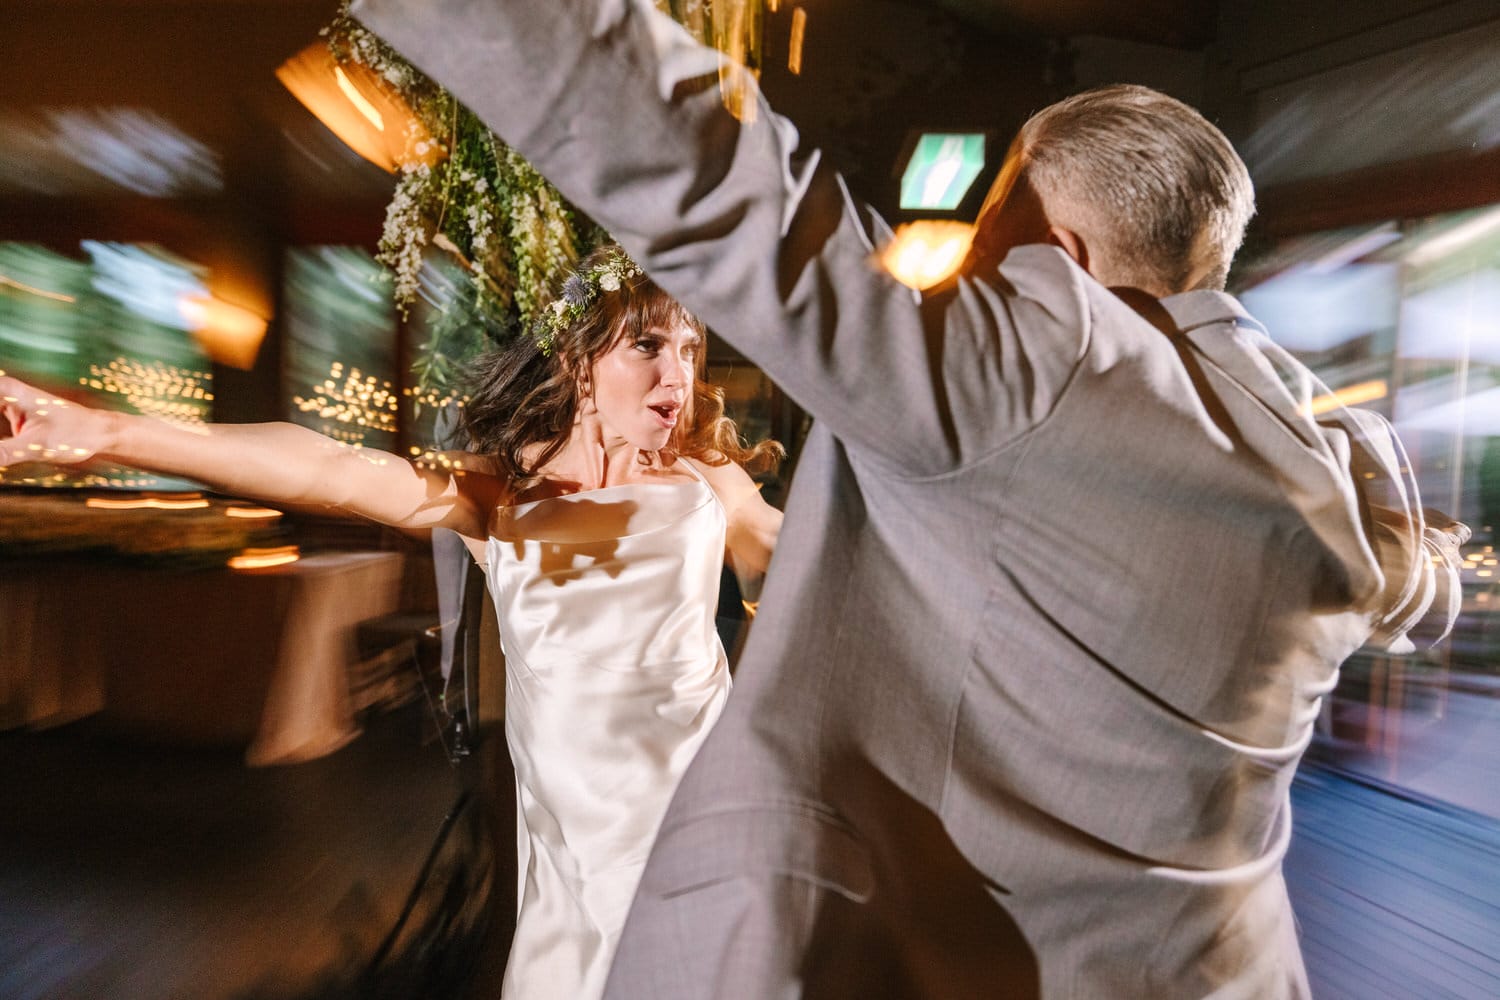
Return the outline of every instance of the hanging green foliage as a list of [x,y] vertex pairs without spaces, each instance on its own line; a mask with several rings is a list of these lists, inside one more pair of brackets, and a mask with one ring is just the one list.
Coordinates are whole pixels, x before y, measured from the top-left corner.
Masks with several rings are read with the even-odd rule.
[[[421,290],[424,258],[430,246],[446,251],[462,264],[463,278],[430,317],[428,336],[413,360],[417,399],[436,403],[461,391],[458,381],[464,364],[477,353],[531,326],[557,273],[610,237],[574,208],[520,156],[506,146],[467,108],[352,17],[346,2],[323,33],[336,60],[367,67],[414,115],[391,202],[388,206],[377,258],[392,270],[394,301],[404,317]],[[682,24],[702,42],[712,44],[715,14],[712,0],[654,0],[656,7]],[[759,6],[762,0],[719,0],[726,12]]]
[[463,265],[455,294],[431,314],[427,339],[412,362],[418,398],[432,399],[456,393],[462,365],[474,354],[530,326],[554,275],[607,237],[601,229],[575,211],[524,159],[504,145],[471,111],[355,20],[345,6],[323,34],[339,62],[359,64],[374,73],[411,111],[415,119],[387,211],[377,258],[392,271],[395,303],[404,316],[421,290],[424,258],[431,246],[447,252]]

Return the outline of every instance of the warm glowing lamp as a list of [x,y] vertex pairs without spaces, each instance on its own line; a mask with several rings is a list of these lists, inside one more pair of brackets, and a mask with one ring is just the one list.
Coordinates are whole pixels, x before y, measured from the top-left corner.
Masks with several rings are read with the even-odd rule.
[[955,273],[962,264],[973,240],[974,230],[971,224],[953,220],[929,220],[906,223],[898,228],[892,241],[881,254],[881,264],[898,280],[912,288],[922,290],[935,286]]
[[179,302],[179,310],[197,342],[212,359],[221,364],[245,370],[253,368],[258,351],[267,331],[268,320],[251,310],[211,295],[182,298]]
[[276,69],[277,79],[334,134],[359,155],[392,174],[402,165],[417,162],[435,163],[444,153],[406,104],[376,73],[359,63],[339,61],[324,41],[313,43]]

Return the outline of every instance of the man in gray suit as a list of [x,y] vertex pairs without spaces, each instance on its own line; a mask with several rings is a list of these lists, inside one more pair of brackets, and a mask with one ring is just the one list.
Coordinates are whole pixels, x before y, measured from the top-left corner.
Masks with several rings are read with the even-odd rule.
[[744,125],[723,110],[712,56],[636,0],[361,0],[355,13],[464,101],[618,239],[656,279],[762,368],[816,419],[798,468],[765,598],[724,716],[680,786],[646,870],[610,979],[609,997],[1300,997],[1308,991],[1280,866],[1289,835],[1288,785],[1343,658],[1370,639],[1397,650],[1443,635],[1455,607],[1454,561],[1463,526],[1424,518],[1399,443],[1380,417],[1338,409],[1314,418],[1315,383],[1221,287],[1253,205],[1248,173],[1222,134],[1186,106],[1141,87],[1094,91],[1045,110],[1023,128],[984,214],[967,272],[950,286],[918,296],[872,265],[884,228],[766,106]]

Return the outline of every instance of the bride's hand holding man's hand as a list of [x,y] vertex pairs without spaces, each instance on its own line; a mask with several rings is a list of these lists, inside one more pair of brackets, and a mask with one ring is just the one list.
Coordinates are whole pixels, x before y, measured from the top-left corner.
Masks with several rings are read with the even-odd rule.
[[28,462],[44,462],[56,465],[78,464],[90,460],[102,446],[108,427],[107,413],[66,401],[9,376],[0,375],[0,468]]

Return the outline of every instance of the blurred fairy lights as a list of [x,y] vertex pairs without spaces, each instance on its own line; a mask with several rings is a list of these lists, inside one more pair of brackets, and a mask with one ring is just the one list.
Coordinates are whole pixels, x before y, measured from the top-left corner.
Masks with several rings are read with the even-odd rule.
[[37,474],[36,466],[28,465],[0,470],[0,483],[13,486],[69,489],[77,490],[97,489],[145,489],[160,486],[158,478],[117,468],[100,473],[79,474],[76,470],[55,469]]
[[[423,407],[440,412],[452,406],[461,410],[467,404],[469,397],[430,388],[425,390],[408,387],[402,391],[412,404],[412,413],[419,413]],[[410,446],[408,450],[411,461],[418,466],[428,468],[443,468],[462,471],[462,462],[456,463],[449,459],[442,450],[435,446]]]
[[[97,392],[123,396],[128,404],[140,412],[183,424],[203,424],[213,395],[204,387],[212,382],[208,374],[160,364],[143,364],[119,357],[105,366],[90,366],[90,376],[79,380],[81,384]],[[52,469],[40,472],[35,465],[26,464],[0,471],[0,483],[16,486],[82,489],[97,488],[148,488],[161,485],[159,478],[112,466],[99,471],[83,472],[76,469]],[[91,506],[106,506],[91,502]]]
[[[1486,545],[1479,549],[1465,554],[1461,569],[1474,576],[1485,580],[1493,580],[1496,572],[1500,567],[1500,559],[1497,559],[1493,546]],[[1480,594],[1481,599],[1487,595]]]
[[412,462],[419,467],[447,470],[461,475],[466,471],[463,458],[454,458],[451,453],[431,447],[410,446],[409,451]]
[[424,390],[408,387],[402,390],[403,395],[409,398],[415,407],[428,407],[435,410],[441,410],[451,405],[456,405],[460,408],[467,404],[467,397],[462,397],[450,392],[441,392],[435,388],[429,388]]
[[311,397],[295,396],[292,402],[300,412],[314,414],[323,422],[323,432],[334,439],[361,448],[369,431],[394,434],[397,429],[397,414],[399,399],[390,382],[364,375],[358,368],[345,369],[343,363],[334,361],[322,385],[314,387]]
[[80,384],[97,392],[123,396],[126,402],[139,412],[179,423],[204,424],[213,399],[211,374],[156,362],[143,363],[120,357],[103,366],[90,365],[89,376],[80,379]]

